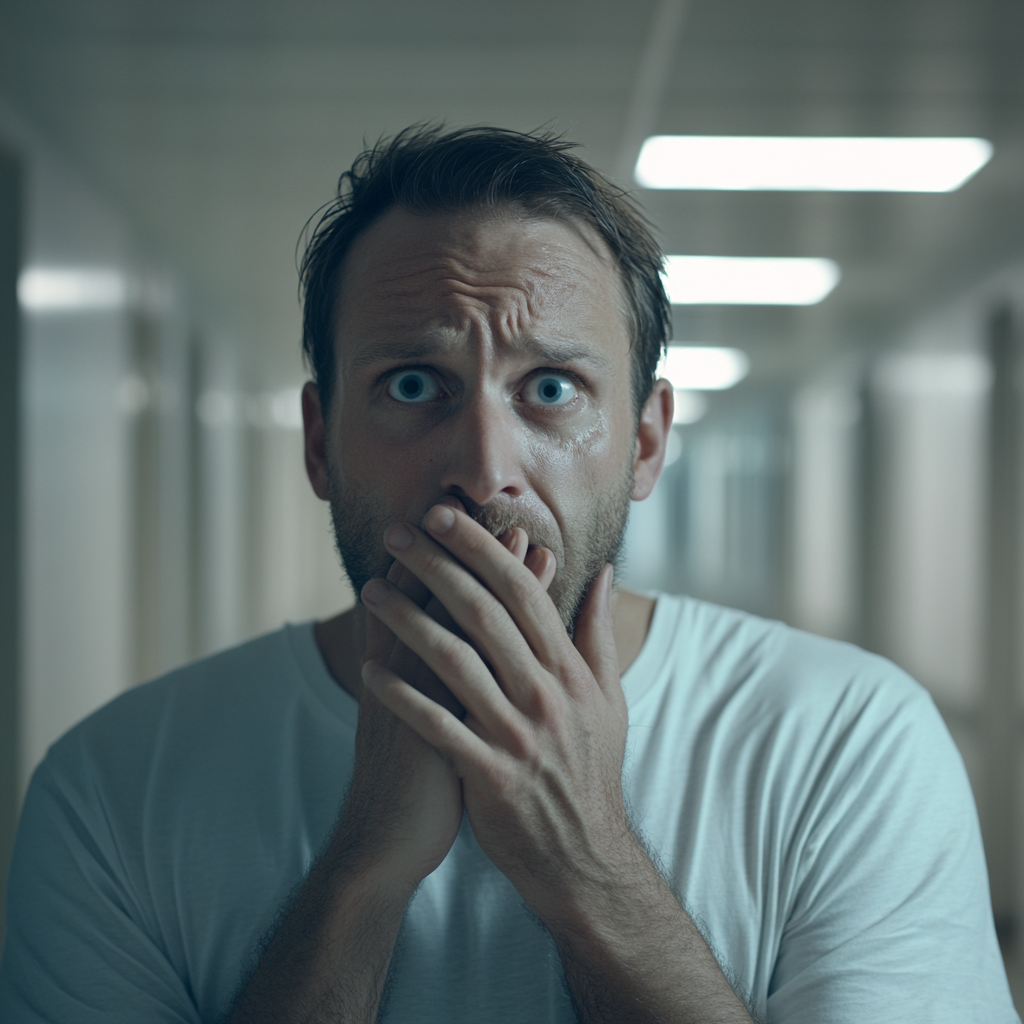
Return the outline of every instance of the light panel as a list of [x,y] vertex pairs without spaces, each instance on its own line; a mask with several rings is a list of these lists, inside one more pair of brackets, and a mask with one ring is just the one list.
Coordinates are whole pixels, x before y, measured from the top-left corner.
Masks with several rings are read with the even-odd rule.
[[113,269],[98,269],[43,267],[29,267],[19,274],[17,293],[20,306],[28,311],[61,311],[114,309],[123,306],[127,299],[127,282],[121,273]]
[[734,136],[652,136],[643,143],[634,174],[639,185],[654,189],[847,191],[946,192],[958,189],[989,161],[994,151],[991,142],[977,138],[791,137]]
[[664,283],[670,300],[673,304],[748,304],[771,305],[811,305],[820,302],[833,290],[841,277],[839,267],[833,260],[816,258],[774,258],[670,255],[665,257]]
[[682,389],[674,389],[674,402],[673,423],[679,425],[686,425],[694,423],[700,420],[706,412],[708,403],[706,398],[701,392]]
[[658,364],[657,375],[670,381],[676,391],[724,390],[733,387],[749,373],[749,357],[737,348],[672,344]]

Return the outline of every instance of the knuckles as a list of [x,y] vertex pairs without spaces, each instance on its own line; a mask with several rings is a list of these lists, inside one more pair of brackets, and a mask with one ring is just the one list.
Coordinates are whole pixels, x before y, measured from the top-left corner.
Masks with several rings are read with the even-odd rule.
[[467,616],[470,620],[466,624],[470,633],[481,637],[486,636],[492,636],[502,630],[508,615],[498,601],[492,597],[486,598],[480,595],[471,600],[467,606]]
[[464,675],[469,673],[479,665],[479,657],[474,649],[466,641],[448,632],[447,636],[441,637],[438,641],[438,652],[441,659],[455,675]]
[[524,566],[518,564],[505,573],[505,584],[510,596],[510,600],[519,606],[533,608],[537,601],[540,594],[540,586],[535,576]]
[[417,564],[415,569],[432,578],[443,572],[453,563],[453,559],[448,553],[426,545],[414,545],[410,551],[415,551]]

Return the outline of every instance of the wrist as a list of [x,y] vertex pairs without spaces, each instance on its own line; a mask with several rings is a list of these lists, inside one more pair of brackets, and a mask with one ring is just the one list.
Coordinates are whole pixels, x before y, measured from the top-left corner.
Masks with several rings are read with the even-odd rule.
[[586,865],[576,863],[543,879],[533,878],[529,897],[524,896],[531,908],[553,933],[568,931],[580,938],[601,942],[621,934],[623,925],[633,918],[642,921],[650,905],[664,903],[666,896],[675,901],[666,883],[652,863],[643,845],[631,831],[627,830],[622,836]]
[[368,895],[381,896],[387,892],[406,903],[425,877],[436,868],[436,864],[414,843],[383,831],[350,828],[342,821],[314,869],[332,877],[344,877],[348,885]]

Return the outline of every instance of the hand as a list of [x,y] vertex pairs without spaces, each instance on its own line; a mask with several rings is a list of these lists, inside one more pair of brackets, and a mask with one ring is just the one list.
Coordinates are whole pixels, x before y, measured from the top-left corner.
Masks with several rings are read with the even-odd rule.
[[[386,709],[366,686],[361,695],[353,779],[341,826],[366,854],[396,869],[413,886],[440,864],[453,843],[461,822],[462,798],[460,781],[446,762],[408,726]],[[429,668],[377,618],[371,615],[366,622],[367,649],[363,660],[383,664],[423,694],[459,718],[465,713],[461,704]],[[393,587],[440,626],[458,633],[458,628],[441,605],[414,575],[396,561],[387,576]],[[528,540],[523,529],[511,529],[499,539],[514,559],[523,562],[528,554]],[[539,583],[546,588],[553,577],[553,558],[548,573]],[[534,553],[530,564],[538,562]]]
[[479,845],[544,921],[572,911],[572,903],[600,899],[602,892],[633,865],[638,850],[628,825],[620,783],[628,716],[618,674],[611,613],[611,566],[606,566],[587,595],[571,641],[554,606],[533,572],[479,525],[459,511],[437,505],[423,519],[426,532],[401,523],[385,536],[389,551],[429,589],[468,638],[467,642],[439,624],[390,582],[373,580],[363,589],[363,604],[433,671],[467,710],[464,720],[422,692],[392,666],[373,658],[364,665],[364,684],[450,763],[462,783],[464,804]]
[[424,519],[425,532],[401,523],[385,535],[390,552],[435,595],[466,639],[439,624],[391,583],[373,579],[362,591],[367,608],[428,665],[466,710],[462,719],[408,683],[392,668],[372,659],[363,666],[365,686],[445,758],[462,781],[464,804],[479,844],[548,927],[557,946],[579,1017],[590,1024],[648,1024],[668,1020],[702,1020],[734,1024],[751,1020],[693,922],[629,828],[620,782],[628,718],[617,670],[611,607],[611,566],[606,566],[589,591],[570,642],[550,598],[534,577],[551,552],[531,552],[523,565],[463,513],[435,506]]

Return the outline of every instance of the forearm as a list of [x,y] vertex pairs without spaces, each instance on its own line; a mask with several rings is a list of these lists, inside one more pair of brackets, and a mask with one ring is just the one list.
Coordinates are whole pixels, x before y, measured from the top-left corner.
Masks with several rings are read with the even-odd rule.
[[310,874],[256,966],[229,1019],[230,1024],[315,1024],[371,1024],[376,1020],[397,935],[414,886],[382,870],[363,864],[339,843],[332,843]]
[[605,879],[587,882],[572,894],[571,902],[544,916],[558,947],[567,981],[582,1022],[590,1024],[750,1024],[751,1016],[729,984],[702,935],[636,839],[628,862]]

